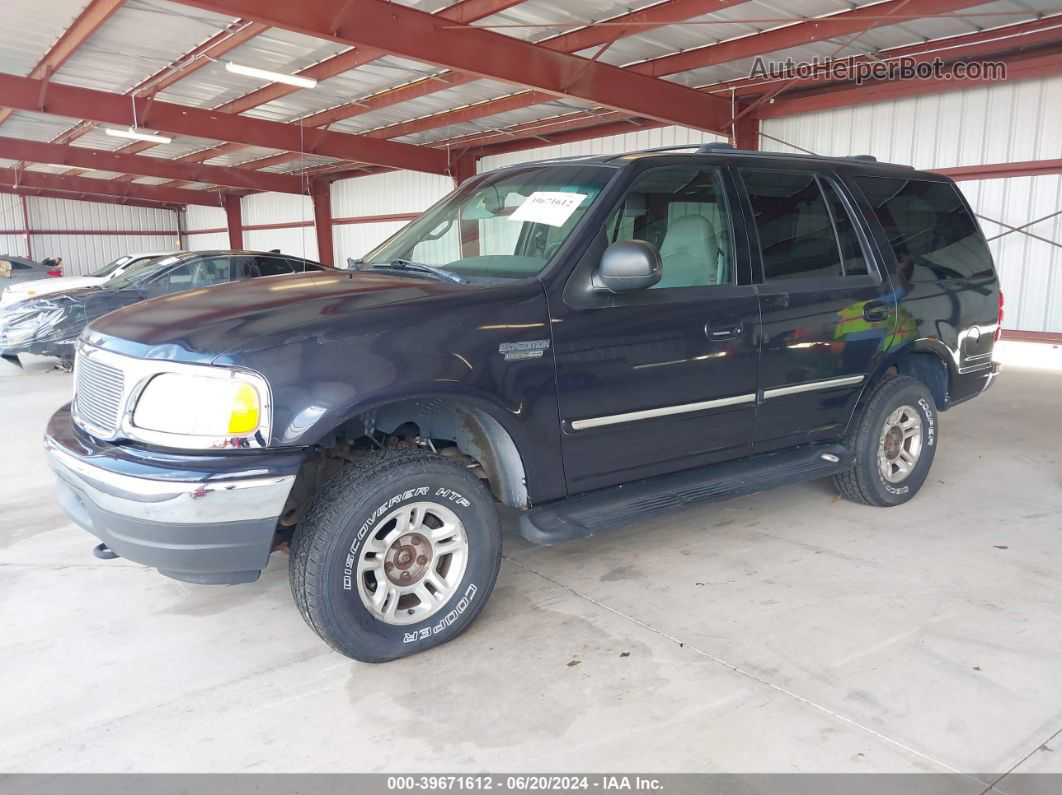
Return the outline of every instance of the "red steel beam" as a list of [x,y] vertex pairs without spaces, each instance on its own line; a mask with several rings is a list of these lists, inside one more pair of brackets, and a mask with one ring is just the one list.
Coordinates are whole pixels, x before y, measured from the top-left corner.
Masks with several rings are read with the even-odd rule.
[[324,264],[334,265],[333,222],[331,208],[331,196],[330,183],[326,181],[313,181],[311,191],[314,214],[314,223],[318,248],[318,261]]
[[[219,58],[268,29],[268,25],[240,20],[185,54],[171,64],[150,76],[125,93],[126,95],[146,98],[157,94],[210,63],[210,58]],[[52,143],[68,143],[79,138],[97,126],[94,122],[80,123],[60,136]],[[118,152],[131,154],[143,151],[155,145],[149,142],[134,142],[119,148]]]
[[[721,8],[739,5],[747,0],[665,0],[655,5],[610,19],[608,26],[589,26],[539,42],[537,46],[563,53],[572,53],[595,46],[610,44],[618,39],[715,11]],[[402,103],[478,79],[477,75],[452,71],[385,90],[356,101],[325,110],[302,119],[302,123],[311,126],[324,126],[365,113]],[[387,139],[396,138],[436,126],[434,116],[399,124],[365,133],[369,137]],[[496,100],[489,112],[498,113],[552,100],[552,95],[539,92],[524,92]],[[245,165],[255,168],[291,161],[295,156],[283,154]],[[459,4],[438,14],[443,17],[456,21],[456,15],[447,15],[465,4]]]
[[230,249],[239,250],[244,248],[243,239],[242,206],[240,197],[229,194],[224,197],[224,207],[226,214],[227,229]]
[[717,64],[761,55],[838,37],[853,36],[873,28],[891,24],[884,17],[906,11],[894,24],[910,20],[910,13],[916,13],[922,17],[931,17],[983,4],[983,0],[918,0],[915,8],[908,0],[887,0],[868,6],[862,6],[823,17],[812,18],[806,21],[658,58],[630,67],[632,71],[657,77],[675,74]]
[[11,187],[23,186],[48,190],[155,201],[161,203],[175,205],[193,204],[207,206],[219,206],[218,196],[209,192],[121,182],[111,180],[10,169],[0,169],[0,185]]
[[98,195],[99,194],[79,193],[74,191],[31,188],[24,186],[15,187],[0,184],[0,193],[29,197],[51,198],[67,200],[84,201],[159,209],[175,209],[179,206],[171,203],[142,200],[123,197]]
[[[1062,41],[1062,17],[1057,16],[987,31],[885,50],[878,54],[879,61],[909,56],[919,63],[936,57],[963,58],[983,56],[991,60],[1014,60],[1014,48]],[[523,128],[532,129],[542,122],[531,122],[489,133],[461,137],[433,143],[433,145],[462,146],[479,145],[478,155],[494,153],[493,145],[508,132],[521,133]],[[825,97],[832,91],[852,91],[844,96],[869,101],[880,101],[871,84],[853,90],[851,84],[828,83],[821,79],[810,78],[793,83],[796,88],[821,88],[817,94]],[[761,80],[744,80],[709,86],[702,89],[723,95],[734,89],[738,99],[751,98],[763,92],[766,84]],[[580,140],[596,137],[594,129],[601,121],[595,113],[569,114],[568,129],[573,131],[581,127],[589,131]],[[525,138],[524,144],[509,142],[503,145],[506,152],[541,146],[543,142]],[[775,100],[773,104],[778,104],[789,98],[804,96],[795,93]],[[548,135],[553,131],[547,127],[537,134]],[[1020,69],[1010,76],[1020,79],[1023,73]],[[758,108],[755,117],[770,115]],[[1000,48],[1010,45],[1009,49],[1000,54]],[[939,85],[937,90],[947,89],[947,85]],[[869,59],[855,58],[856,63]]]
[[657,80],[596,61],[551,50],[489,30],[454,23],[434,15],[382,0],[306,0],[298,4],[261,3],[257,0],[177,0],[183,4],[255,20],[308,35],[356,45],[373,47],[407,58],[533,88],[557,96],[580,99],[608,107],[698,129],[724,130],[729,118],[726,101],[670,82]]
[[301,179],[295,176],[244,169],[181,163],[165,159],[12,138],[0,136],[0,158],[29,162],[75,166],[81,169],[122,172],[136,175],[214,184],[255,191],[270,191],[300,194],[304,192]]
[[1046,175],[1052,175],[1062,173],[1062,159],[1044,160],[967,166],[933,169],[937,173],[946,175],[957,181],[1005,178]]
[[[303,129],[296,125],[223,113],[154,100],[140,106],[138,115],[141,126],[178,134],[217,139],[244,144],[326,156],[441,174],[448,173],[448,160],[445,152],[422,147],[318,129]],[[45,113],[125,126],[132,125],[131,99],[123,95],[53,83],[48,90]],[[0,102],[9,107],[42,112],[38,105],[41,80],[0,74]]]
[[[883,24],[878,16],[901,9],[907,0],[889,0],[889,2],[838,13],[829,17],[815,19],[668,56],[664,56],[627,67],[625,71],[660,77],[742,58],[766,54],[780,49],[812,43],[843,34],[838,31],[853,33]],[[538,92],[524,92],[376,130],[369,135],[392,138],[461,123],[542,103],[551,97]],[[917,10],[927,16],[978,4],[975,0],[927,0]]]
[[1007,63],[1007,76],[1002,79],[950,79],[902,80],[870,83],[860,86],[794,93],[761,106],[756,113],[762,118],[774,118],[856,105],[883,102],[932,93],[939,93],[989,85],[994,83],[1019,81],[1062,73],[1062,46],[1053,46],[1025,53],[1018,57],[992,59]]
[[[297,75],[321,81],[359,67],[385,55],[385,52],[372,48],[353,48],[300,71]],[[468,23],[494,14],[518,4],[525,0],[463,0],[439,12],[439,16],[454,22]],[[219,106],[215,110],[221,112],[238,114],[283,97],[300,89],[280,83],[274,83]],[[185,157],[207,159],[236,151],[243,147],[227,143],[223,152],[219,147],[217,153],[201,152]],[[306,118],[300,122],[305,126],[327,126],[331,121],[315,124]],[[367,112],[370,108],[363,109],[358,101],[340,107],[359,108],[358,112]],[[426,82],[431,82],[435,78],[428,78]],[[418,85],[418,81],[408,85]]]
[[[91,0],[81,13],[31,71],[29,78],[48,80],[75,52],[93,34],[119,9],[124,0]],[[0,124],[7,120],[14,110],[9,107],[2,107],[0,111]]]

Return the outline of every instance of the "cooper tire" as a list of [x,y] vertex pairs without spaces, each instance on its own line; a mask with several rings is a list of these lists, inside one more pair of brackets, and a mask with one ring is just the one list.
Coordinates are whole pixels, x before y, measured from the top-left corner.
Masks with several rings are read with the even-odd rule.
[[[929,473],[939,439],[939,426],[937,410],[931,393],[921,381],[907,376],[892,376],[878,383],[846,439],[846,444],[854,454],[854,467],[833,477],[834,485],[843,497],[855,502],[882,507],[891,507],[905,503],[919,491]],[[917,455],[912,456],[912,443],[915,427],[918,435]]]
[[[437,646],[457,637],[472,624],[485,605],[495,583],[501,560],[501,533],[499,519],[488,490],[474,475],[437,454],[409,450],[375,452],[337,472],[321,489],[292,537],[289,571],[293,597],[308,625],[335,650],[358,661],[375,663],[389,661]],[[414,607],[374,606],[377,588],[400,590],[389,582],[390,576],[432,572],[436,557],[416,557],[414,543],[430,543],[407,534],[398,554],[415,553],[404,558],[391,557],[386,576],[373,548],[394,535],[396,524],[407,510],[415,517],[419,509],[424,523],[442,525],[438,514],[460,529],[467,546],[453,590],[429,591],[429,597],[401,596],[418,602]],[[415,619],[422,600],[433,611],[422,620]],[[380,567],[358,577],[364,560]],[[409,568],[400,572],[395,566],[405,562]],[[390,608],[392,616],[383,615]]]

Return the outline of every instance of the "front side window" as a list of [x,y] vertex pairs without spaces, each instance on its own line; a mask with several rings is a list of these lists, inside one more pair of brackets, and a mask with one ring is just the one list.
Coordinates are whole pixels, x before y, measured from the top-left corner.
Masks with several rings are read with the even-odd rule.
[[992,273],[991,255],[976,224],[954,184],[927,180],[884,177],[856,177],[855,180],[871,204],[891,243],[902,277],[911,282],[920,282],[984,276]]
[[809,173],[743,170],[742,175],[753,211],[761,254],[765,281],[866,275],[868,271],[865,257],[853,223],[835,187],[829,182]]
[[538,274],[554,256],[617,170],[597,165],[564,164],[508,169],[488,175],[461,188],[364,257],[364,268],[387,267],[399,261],[430,266],[471,281],[489,281],[524,278]]
[[662,277],[653,289],[731,284],[734,276],[733,248],[724,190],[719,169],[707,167],[656,168],[639,176],[621,204],[605,223],[609,243],[625,240],[642,240],[654,245],[661,255]]

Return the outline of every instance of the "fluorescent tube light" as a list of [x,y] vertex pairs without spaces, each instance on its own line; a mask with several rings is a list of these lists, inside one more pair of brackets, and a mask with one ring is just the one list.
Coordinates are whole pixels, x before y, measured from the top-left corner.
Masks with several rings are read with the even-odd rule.
[[258,78],[269,81],[282,83],[298,87],[310,89],[314,88],[319,82],[315,79],[271,71],[226,61],[226,70],[232,73]]
[[137,129],[131,127],[127,129],[108,128],[104,129],[107,135],[114,137],[136,140],[145,141],[162,144],[168,144],[172,142],[172,137],[142,132]]

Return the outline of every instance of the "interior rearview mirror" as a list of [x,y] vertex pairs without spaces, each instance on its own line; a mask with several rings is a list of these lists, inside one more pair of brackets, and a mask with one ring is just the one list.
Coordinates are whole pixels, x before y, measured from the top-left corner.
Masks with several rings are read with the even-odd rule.
[[616,293],[646,289],[658,283],[662,276],[662,266],[659,252],[656,247],[646,241],[636,240],[617,241],[608,246],[604,252],[599,266],[594,275],[595,286],[602,287]]

